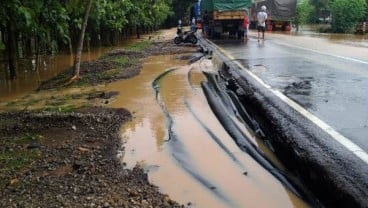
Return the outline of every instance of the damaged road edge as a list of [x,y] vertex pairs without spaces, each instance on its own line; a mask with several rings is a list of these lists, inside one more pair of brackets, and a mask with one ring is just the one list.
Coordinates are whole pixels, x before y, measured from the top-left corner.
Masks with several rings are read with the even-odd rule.
[[262,84],[254,76],[250,76],[248,70],[233,60],[211,42],[202,39],[199,41],[203,52],[212,56],[211,58],[216,60],[219,73],[227,75],[227,79],[235,80],[236,84],[241,90],[234,91],[245,108],[259,124],[261,128],[272,144],[275,150],[275,154],[279,157],[288,170],[298,176],[304,184],[321,202],[325,207],[367,207],[368,193],[366,192],[368,185],[368,166],[361,160],[357,159],[355,155],[335,140],[325,131],[289,105],[273,93],[271,89]]

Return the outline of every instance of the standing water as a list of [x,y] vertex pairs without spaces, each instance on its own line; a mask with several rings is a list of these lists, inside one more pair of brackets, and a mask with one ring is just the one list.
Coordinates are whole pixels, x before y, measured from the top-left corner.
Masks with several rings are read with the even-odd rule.
[[[143,66],[142,73],[134,78],[113,83],[108,85],[109,90],[121,89],[120,96],[110,106],[115,107],[125,107],[133,113],[133,120],[123,126],[121,133],[125,148],[122,159],[127,168],[131,168],[138,164],[145,168],[148,173],[150,181],[159,187],[162,192],[167,194],[174,200],[192,207],[308,207],[304,202],[284,188],[282,184],[263,168],[247,154],[239,149],[233,140],[223,128],[212,112],[200,87],[200,82],[205,79],[201,70],[213,70],[210,60],[203,60],[191,65],[186,65],[186,61],[179,60],[172,56],[157,56],[148,58]],[[216,136],[217,140],[212,136]]]
[[[73,66],[74,62],[74,55],[68,54],[60,54],[56,55],[43,56],[41,59],[40,64],[38,71],[36,70],[35,63],[35,59],[22,59],[18,61],[18,67],[17,78],[14,80],[9,80],[6,73],[8,67],[6,62],[0,62],[0,102],[9,101],[17,97],[23,96],[37,89],[41,83],[48,80],[57,75],[68,68]],[[115,48],[116,47],[100,47],[98,48],[93,48],[90,50],[82,53],[82,61],[91,61],[96,59]],[[120,47],[128,43],[123,43],[118,46]]]
[[[112,83],[107,86],[108,90],[119,91],[120,95],[109,106],[118,108],[123,107],[128,109],[133,115],[132,121],[125,124],[121,130],[121,134],[125,148],[122,159],[128,169],[138,164],[145,168],[148,173],[150,181],[159,187],[162,192],[167,194],[174,200],[192,207],[308,207],[305,203],[289,191],[276,179],[247,154],[239,149],[233,140],[227,133],[212,112],[201,89],[200,84],[205,78],[202,73],[203,70],[213,70],[210,60],[203,60],[191,65],[186,65],[187,61],[177,59],[174,55],[151,57],[146,60],[140,75],[133,78]],[[58,56],[45,59],[45,66],[38,71],[33,71],[31,61],[25,65],[24,72],[19,73],[18,80],[12,81],[1,80],[0,97],[1,101],[25,94],[37,88],[41,82],[53,77],[73,64],[73,56]],[[112,48],[108,48],[98,52],[83,56],[83,60],[93,60]],[[261,149],[263,145],[258,141],[254,141]]]

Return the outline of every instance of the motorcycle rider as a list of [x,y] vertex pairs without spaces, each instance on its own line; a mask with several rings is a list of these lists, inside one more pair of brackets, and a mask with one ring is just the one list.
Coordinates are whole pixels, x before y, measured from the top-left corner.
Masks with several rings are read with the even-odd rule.
[[178,21],[177,33],[178,35],[182,33],[182,22],[180,18]]

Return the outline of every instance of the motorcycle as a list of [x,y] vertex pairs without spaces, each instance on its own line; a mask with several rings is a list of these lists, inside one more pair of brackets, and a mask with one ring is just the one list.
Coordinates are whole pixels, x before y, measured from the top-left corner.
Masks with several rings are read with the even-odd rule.
[[192,31],[187,31],[183,32],[181,27],[177,29],[177,34],[175,38],[174,39],[174,43],[178,45],[182,43],[189,43],[196,44],[198,41],[198,39],[195,34],[195,31],[191,30]]

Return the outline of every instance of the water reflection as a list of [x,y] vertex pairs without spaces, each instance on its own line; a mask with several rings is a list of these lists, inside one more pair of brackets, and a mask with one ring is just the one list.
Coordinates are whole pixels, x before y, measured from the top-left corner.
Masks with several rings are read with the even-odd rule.
[[[37,89],[42,82],[50,79],[73,65],[74,59],[74,55],[66,54],[61,54],[57,55],[40,56],[39,63],[38,70],[37,71],[36,66],[37,61],[33,58],[27,59],[20,59],[18,62],[18,67],[17,78],[14,80],[9,80],[9,76],[7,72],[8,66],[5,60],[0,63],[0,102],[9,101],[13,99],[27,94]],[[89,61],[94,60],[100,57],[107,52],[113,50],[114,48],[121,47],[130,42],[126,41],[121,43],[117,46],[111,47],[103,47],[91,49],[88,51],[82,53],[82,61]]]

